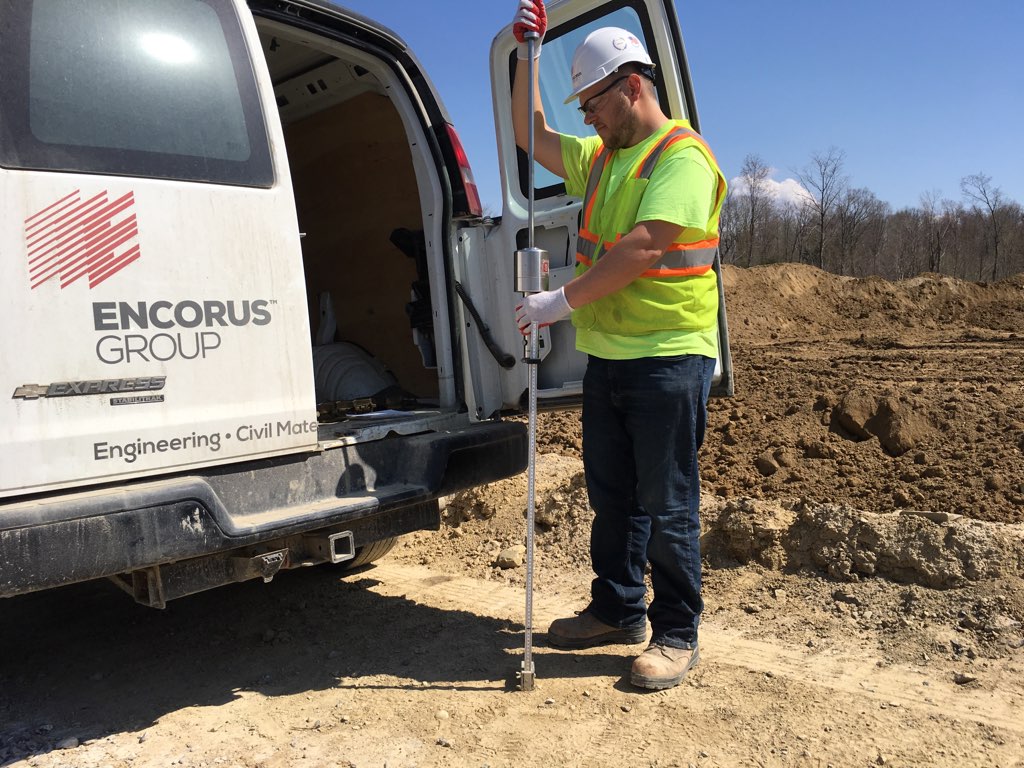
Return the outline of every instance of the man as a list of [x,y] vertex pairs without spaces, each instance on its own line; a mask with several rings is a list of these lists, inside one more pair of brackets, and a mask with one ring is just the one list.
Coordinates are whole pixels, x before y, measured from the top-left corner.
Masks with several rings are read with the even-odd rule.
[[[659,689],[677,686],[698,660],[698,622],[702,610],[699,538],[699,478],[697,456],[705,431],[707,401],[717,354],[717,277],[711,267],[718,241],[718,219],[727,184],[705,142],[683,120],[670,120],[659,106],[654,86],[654,65],[639,39],[624,29],[606,28],[593,31],[576,50],[572,64],[572,91],[565,103],[575,100],[597,137],[581,138],[556,133],[546,123],[537,82],[528,85],[524,31],[535,30],[542,40],[547,24],[543,0],[519,0],[514,26],[519,58],[513,90],[513,116],[517,145],[527,148],[529,119],[535,120],[535,160],[565,180],[568,193],[584,198],[575,277],[560,289],[528,296],[517,309],[517,323],[525,334],[533,322],[546,326],[570,315],[577,332],[577,348],[589,355],[583,387],[583,459],[590,503],[595,512],[591,538],[592,580],[590,605],[575,617],[554,620],[546,636],[553,647],[580,649],[608,643],[640,643],[646,639],[648,617],[653,631],[649,647],[632,663],[631,682],[641,687]],[[654,600],[646,607],[644,573],[650,563]],[[536,114],[529,116],[528,87],[534,87]]]

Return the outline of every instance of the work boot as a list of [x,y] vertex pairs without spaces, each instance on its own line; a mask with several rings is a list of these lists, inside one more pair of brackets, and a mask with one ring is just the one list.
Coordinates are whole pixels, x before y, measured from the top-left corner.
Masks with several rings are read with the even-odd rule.
[[643,621],[625,628],[619,628],[603,623],[588,610],[584,610],[573,617],[554,620],[547,631],[547,643],[553,647],[565,649],[582,649],[607,644],[633,644],[643,642],[646,638],[646,622]]
[[682,649],[651,643],[642,655],[634,660],[631,672],[631,683],[636,686],[651,689],[664,689],[676,686],[683,680],[689,670],[699,662],[699,648]]

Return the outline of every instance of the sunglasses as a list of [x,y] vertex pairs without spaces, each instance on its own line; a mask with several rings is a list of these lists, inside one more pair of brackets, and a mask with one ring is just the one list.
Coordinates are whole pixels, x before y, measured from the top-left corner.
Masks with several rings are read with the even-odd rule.
[[582,105],[576,108],[585,118],[593,115],[598,109],[594,103],[619,83],[624,80],[628,79],[629,75],[624,75],[616,79],[605,88],[590,98]]

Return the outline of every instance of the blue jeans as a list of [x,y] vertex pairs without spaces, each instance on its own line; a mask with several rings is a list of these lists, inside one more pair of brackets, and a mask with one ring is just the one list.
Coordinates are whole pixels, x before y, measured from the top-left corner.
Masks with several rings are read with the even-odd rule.
[[[702,613],[698,453],[706,428],[706,405],[716,361],[699,355],[686,355],[611,361],[590,356],[583,384],[583,458],[590,504],[595,513],[591,537],[591,556],[594,573],[589,610],[604,623],[621,628],[634,625],[649,617],[653,632],[652,641],[676,648],[695,648],[699,618]],[[644,571],[650,561],[654,597],[648,610],[645,599]]]

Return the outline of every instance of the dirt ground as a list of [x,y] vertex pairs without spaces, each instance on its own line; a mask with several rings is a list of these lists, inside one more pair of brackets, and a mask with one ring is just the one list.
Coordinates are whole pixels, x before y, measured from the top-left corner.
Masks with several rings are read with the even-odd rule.
[[546,648],[543,631],[552,619],[582,608],[587,599],[589,510],[583,485],[578,412],[540,417],[534,619],[536,690],[516,691],[514,678],[523,654],[525,480],[522,476],[447,498],[441,530],[411,534],[380,562],[355,574],[316,568],[181,599],[162,611],[140,608],[107,584],[89,584],[0,602],[0,766],[111,768],[158,766],[273,768],[296,766],[645,766],[1024,766],[1024,278],[984,286],[929,274],[897,283],[843,278],[789,264],[725,272],[737,396],[712,402],[702,459],[706,613],[701,628],[701,663],[676,690],[646,693],[628,685],[629,664],[642,646],[609,646],[577,653]]

